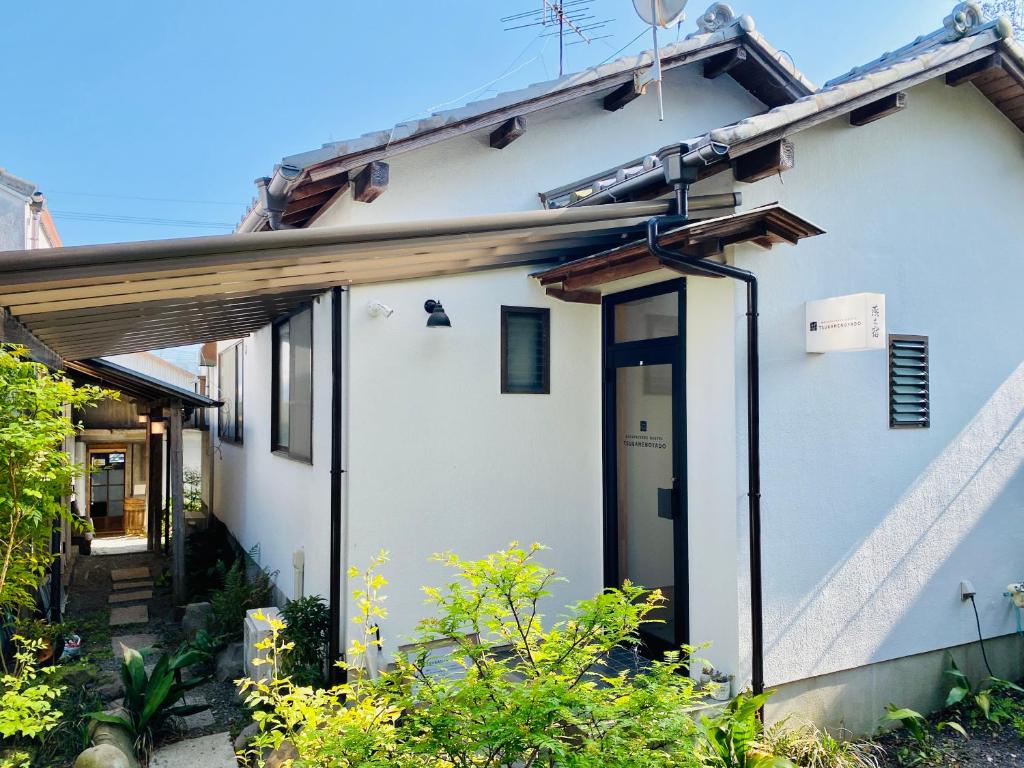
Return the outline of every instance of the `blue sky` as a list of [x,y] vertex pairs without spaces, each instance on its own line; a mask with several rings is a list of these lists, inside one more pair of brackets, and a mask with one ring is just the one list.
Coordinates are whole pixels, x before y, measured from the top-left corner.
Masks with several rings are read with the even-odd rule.
[[[392,2],[309,0],[301,3],[213,0],[6,3],[4,6],[4,119],[0,121],[0,166],[37,184],[46,193],[66,245],[224,233],[240,218],[253,194],[252,179],[266,173],[283,156],[394,124],[398,121],[557,76],[558,46],[528,29],[505,33],[499,17],[541,5],[539,0]],[[753,16],[759,29],[817,83],[939,27],[954,0],[829,2],[805,0],[735,0],[733,8]],[[567,48],[567,72],[600,63],[625,45],[624,54],[649,47],[649,33],[627,46],[644,28],[628,0],[592,0],[595,15],[613,20],[604,31],[610,38]],[[682,34],[690,32],[707,1],[692,0]],[[167,220],[224,226],[170,226]]]

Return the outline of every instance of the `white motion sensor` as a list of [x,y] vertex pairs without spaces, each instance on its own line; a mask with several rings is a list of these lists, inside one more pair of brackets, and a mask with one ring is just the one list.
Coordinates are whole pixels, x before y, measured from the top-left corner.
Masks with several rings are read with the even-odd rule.
[[374,317],[381,316],[388,318],[394,313],[394,309],[378,301],[371,301],[368,305],[369,314]]

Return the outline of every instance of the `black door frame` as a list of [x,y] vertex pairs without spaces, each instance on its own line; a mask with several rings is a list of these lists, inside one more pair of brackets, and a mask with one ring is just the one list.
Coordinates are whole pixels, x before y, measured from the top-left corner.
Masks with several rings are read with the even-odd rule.
[[[676,631],[675,643],[668,643],[642,631],[643,640],[647,651],[655,654],[676,649],[689,642],[690,633],[686,419],[686,346],[685,341],[686,279],[680,278],[604,296],[602,300],[602,365],[604,378],[602,420],[603,490],[604,578],[606,587],[620,586],[618,539],[616,369],[641,365],[672,364],[673,415],[672,420],[673,474],[676,479],[676,490],[673,501],[675,515],[673,523],[674,577],[675,586],[674,615]],[[614,310],[619,304],[674,292],[678,298],[678,331],[675,337],[615,343]]]

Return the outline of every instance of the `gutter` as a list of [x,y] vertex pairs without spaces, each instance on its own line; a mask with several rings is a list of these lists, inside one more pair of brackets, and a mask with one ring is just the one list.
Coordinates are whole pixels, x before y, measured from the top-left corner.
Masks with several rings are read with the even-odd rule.
[[763,594],[761,548],[761,484],[759,430],[759,407],[758,282],[754,273],[736,267],[674,252],[662,247],[659,242],[662,225],[674,226],[688,223],[688,187],[696,181],[699,168],[728,152],[727,145],[706,145],[693,150],[681,146],[660,151],[666,181],[674,187],[676,194],[676,215],[653,216],[647,223],[647,245],[649,252],[665,266],[680,271],[694,271],[715,277],[725,277],[745,283],[746,289],[747,346],[747,426],[748,506],[752,657],[751,664],[752,687],[755,697],[764,691]]

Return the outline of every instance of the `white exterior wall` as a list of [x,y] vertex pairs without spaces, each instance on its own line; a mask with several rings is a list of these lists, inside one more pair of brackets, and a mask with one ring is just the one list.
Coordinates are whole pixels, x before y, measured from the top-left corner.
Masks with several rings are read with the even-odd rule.
[[[517,541],[526,546],[536,540],[552,548],[540,560],[558,569],[568,582],[556,585],[544,611],[552,619],[570,602],[594,595],[602,586],[601,388],[600,307],[549,300],[524,267],[476,274],[356,287],[350,290],[348,457],[348,564],[363,568],[379,549],[388,549],[392,559],[386,567],[389,618],[381,626],[389,650],[404,642],[425,610],[420,586],[446,583],[445,569],[427,561],[431,554],[450,550],[464,557],[479,557]],[[547,395],[500,394],[500,309],[501,305],[549,307],[551,311],[551,393]],[[423,302],[430,297],[441,300],[452,321],[452,328],[427,329]],[[370,317],[365,306],[376,299],[396,309],[392,318]]]
[[501,151],[488,145],[488,129],[389,158],[390,178],[388,190],[371,204],[354,202],[348,194],[314,223],[314,227],[423,219],[541,208],[538,193],[564,185],[654,152],[660,147],[705,133],[709,126],[722,125],[765,110],[765,106],[727,76],[713,80],[703,79],[701,65],[674,69],[665,74],[665,122],[658,121],[655,89],[617,112],[604,111],[599,94],[527,116],[528,132]]
[[[261,565],[278,573],[276,582],[285,598],[294,598],[292,554],[299,549],[305,549],[304,594],[329,594],[329,545],[331,357],[331,302],[329,292],[313,304],[313,464],[304,463],[271,452],[271,330],[269,326],[244,339],[244,420],[242,445],[218,440],[214,455],[214,512],[246,550],[259,544]],[[218,344],[219,351],[231,345],[226,341]],[[210,428],[216,434],[216,422]]]
[[[959,600],[959,580],[972,580],[986,636],[1011,633],[1015,622],[1003,590],[1022,578],[1024,491],[1024,363],[1024,268],[1017,211],[1024,210],[1022,134],[972,87],[947,88],[940,79],[910,91],[906,110],[859,129],[838,120],[794,136],[797,166],[783,178],[742,186],[748,205],[777,200],[827,230],[826,235],[766,253],[751,246],[738,249],[737,264],[755,271],[761,280],[761,406],[767,683],[776,684],[972,641],[977,638],[971,606]],[[804,301],[863,291],[886,293],[889,332],[929,336],[932,422],[928,430],[889,430],[887,413],[887,358],[885,352],[809,354],[804,353]],[[737,439],[741,452],[737,485],[745,491],[744,318],[737,310]],[[739,529],[746,531],[746,499],[738,496]],[[740,542],[738,568],[746,579],[746,542]]]

